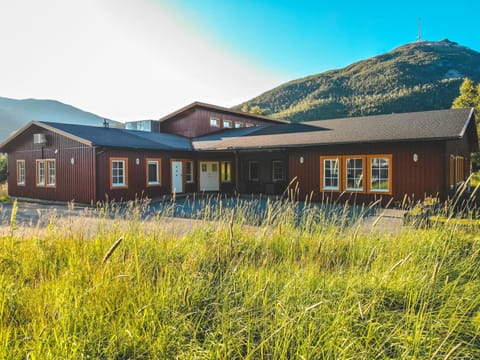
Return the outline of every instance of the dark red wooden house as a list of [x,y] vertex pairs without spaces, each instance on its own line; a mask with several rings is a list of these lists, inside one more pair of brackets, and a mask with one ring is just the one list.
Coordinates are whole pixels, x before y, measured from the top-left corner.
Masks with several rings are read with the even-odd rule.
[[470,174],[470,153],[479,150],[473,109],[445,110],[317,121],[294,124],[203,103],[193,103],[153,123],[149,131],[144,131],[41,122],[32,122],[21,129],[0,146],[0,151],[8,153],[9,174],[8,178],[9,194],[14,197],[88,203],[107,200],[129,200],[140,196],[153,198],[172,193],[208,192],[282,194],[289,184],[298,190],[299,200],[311,195],[313,200],[340,196],[368,202],[381,197],[385,201],[404,198],[419,199],[429,196],[448,197]]

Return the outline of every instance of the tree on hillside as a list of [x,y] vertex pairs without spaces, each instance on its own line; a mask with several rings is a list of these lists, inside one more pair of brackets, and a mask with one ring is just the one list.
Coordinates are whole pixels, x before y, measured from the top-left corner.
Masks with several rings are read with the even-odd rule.
[[[460,94],[453,102],[452,107],[453,109],[460,108],[475,108],[477,131],[480,135],[480,84],[476,85],[471,79],[465,77],[465,79],[460,87]],[[479,165],[480,165],[480,153],[473,153],[472,156],[472,161]]]
[[465,78],[460,88],[460,95],[453,101],[452,108],[454,109],[463,108],[467,108],[476,107],[476,110],[478,110],[478,103],[479,95],[478,91],[479,87],[475,85],[475,84],[470,78]]
[[265,111],[260,108],[261,107],[257,105],[249,108],[247,104],[244,104],[241,110],[244,112],[260,115],[264,115],[265,113]]

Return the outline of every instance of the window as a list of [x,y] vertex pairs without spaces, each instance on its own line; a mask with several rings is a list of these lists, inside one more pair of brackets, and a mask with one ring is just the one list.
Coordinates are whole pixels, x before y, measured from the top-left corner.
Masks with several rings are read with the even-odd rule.
[[185,164],[185,181],[188,183],[192,183],[194,182],[193,173],[193,162],[191,161],[186,161]]
[[128,158],[111,158],[110,166],[111,168],[110,174],[111,176],[111,188],[128,188]]
[[46,161],[48,171],[47,175],[47,185],[50,186],[55,186],[56,182],[56,167],[55,160],[50,160]]
[[147,186],[150,186],[161,185],[161,159],[147,159],[147,166],[146,168],[147,172],[146,177],[147,175]]
[[223,161],[221,164],[221,181],[224,182],[231,182],[232,178],[231,177],[231,162],[229,161]]
[[48,159],[44,160],[36,160],[36,185],[40,187],[41,186],[45,186],[54,187],[56,184],[56,164],[55,159]]
[[285,165],[283,161],[273,161],[272,166],[272,179],[274,182],[277,181],[284,181],[285,179]]
[[454,189],[455,185],[455,157],[454,155],[450,155],[449,168],[449,180],[450,188],[453,189]]
[[220,120],[216,118],[210,118],[210,126],[215,127],[220,127]]
[[321,175],[323,176],[322,185],[322,190],[329,190],[340,191],[340,171],[339,164],[340,166],[340,161],[339,157],[321,157]]
[[37,165],[36,174],[36,182],[37,186],[45,186],[45,162],[40,160],[37,160],[36,165]]
[[346,191],[363,191],[364,187],[363,184],[364,170],[363,165],[364,167],[364,157],[351,157],[345,159],[345,165]]
[[240,122],[235,122],[235,128],[242,128],[243,124]]
[[464,181],[465,179],[465,161],[463,156],[457,156],[456,159],[456,183],[458,184]]
[[17,160],[16,165],[17,163],[17,185],[24,186],[25,184],[25,160]]
[[370,173],[369,172],[370,180],[370,192],[390,192],[390,182],[391,178],[390,173],[390,168],[391,156],[382,157],[369,157]]
[[233,124],[231,120],[223,120],[223,127],[226,128],[232,128],[233,126]]
[[250,123],[246,123],[245,126],[246,127],[251,127],[254,125]]
[[249,180],[252,181],[258,181],[259,179],[259,163],[256,161],[249,161]]

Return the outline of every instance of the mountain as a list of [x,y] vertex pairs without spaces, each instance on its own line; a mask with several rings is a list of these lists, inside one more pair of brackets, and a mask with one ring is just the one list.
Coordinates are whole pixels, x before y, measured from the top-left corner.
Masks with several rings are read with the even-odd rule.
[[[91,113],[84,111],[72,106],[53,100],[43,100],[31,99],[19,100],[0,97],[0,142],[2,142],[15,131],[32,120],[89,125],[101,126],[103,122],[103,118]],[[107,119],[111,127],[123,127],[123,123]]]
[[416,42],[399,47],[387,53],[354,63],[342,69],[333,70],[288,82],[262,94],[236,107],[237,109],[259,107],[265,115],[295,121],[304,121],[343,117],[407,112],[450,108],[454,99],[459,93],[459,88],[464,78],[468,77],[477,82],[480,81],[480,53],[446,39],[438,42]]

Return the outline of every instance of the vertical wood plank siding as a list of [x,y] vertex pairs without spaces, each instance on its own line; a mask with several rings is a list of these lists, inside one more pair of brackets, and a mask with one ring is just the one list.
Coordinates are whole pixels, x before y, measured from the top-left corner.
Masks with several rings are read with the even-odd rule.
[[[95,195],[95,175],[93,170],[95,166],[95,158],[94,149],[85,145],[44,129],[36,127],[32,127],[15,140],[13,151],[9,152],[8,159],[8,166],[9,172],[8,179],[9,195],[16,197],[42,199],[58,201],[73,201],[83,203],[89,203],[96,200]],[[36,187],[36,163],[37,159],[55,159],[56,165],[56,187]],[[25,160],[25,186],[18,186],[16,176],[16,160]],[[33,136],[36,132],[46,134],[47,144],[43,146],[33,144]],[[70,164],[73,157],[74,165]]]
[[[231,114],[224,114],[220,112],[208,110],[200,108],[192,109],[189,112],[183,113],[177,117],[161,123],[161,132],[180,135],[191,138],[200,136],[215,132],[223,129],[222,124],[223,120],[229,120],[233,121],[233,127],[235,126],[234,122],[241,122],[245,127],[245,124],[259,125],[272,124],[272,122],[264,121],[259,119],[251,118],[247,115],[244,116]],[[220,127],[214,127],[210,126],[210,118],[215,118],[220,120]]]
[[[297,179],[291,188],[298,187],[298,199],[303,200],[313,192],[313,200],[320,201],[326,198],[336,199],[340,194],[332,192],[320,192],[320,156],[335,155],[355,155],[392,154],[392,195],[372,194],[358,194],[346,193],[341,195],[343,199],[358,202],[369,202],[381,197],[383,202],[388,202],[392,197],[400,202],[406,194],[410,200],[422,199],[426,196],[435,196],[446,197],[445,186],[445,172],[444,167],[445,155],[445,147],[444,142],[417,142],[413,143],[395,143],[352,145],[341,145],[299,149],[289,151],[289,180]],[[413,162],[413,154],[418,154],[418,162]],[[304,163],[300,164],[300,157],[304,157]]]

